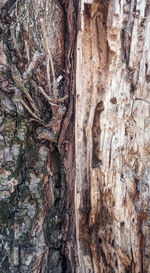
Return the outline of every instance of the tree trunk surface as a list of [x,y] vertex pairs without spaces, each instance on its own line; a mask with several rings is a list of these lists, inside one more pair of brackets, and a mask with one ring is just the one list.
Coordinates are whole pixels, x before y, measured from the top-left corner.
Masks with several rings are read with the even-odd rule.
[[5,273],[126,273],[150,273],[150,196],[150,68],[150,4],[148,0],[22,0],[1,0],[0,5],[0,171],[0,272]]
[[77,272],[122,272],[150,272],[150,247],[149,243],[150,233],[149,225],[150,219],[149,207],[150,163],[149,145],[150,141],[150,88],[150,36],[148,35],[150,26],[150,10],[149,1],[115,1],[82,1],[81,10],[81,27],[78,33],[77,44],[76,98],[76,127],[75,131],[76,167],[76,187],[75,197],[77,241],[79,264]]

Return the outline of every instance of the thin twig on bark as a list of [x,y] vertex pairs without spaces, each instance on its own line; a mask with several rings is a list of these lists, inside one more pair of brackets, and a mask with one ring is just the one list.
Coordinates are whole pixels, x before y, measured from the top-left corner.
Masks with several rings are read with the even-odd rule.
[[58,106],[58,105],[54,103],[56,103],[54,99],[52,99],[48,96],[47,95],[41,86],[40,88],[39,86],[38,90],[43,96],[51,105]]
[[49,95],[52,95],[51,85],[50,74],[50,63],[49,58],[46,58],[46,63],[47,75],[48,87],[49,91]]
[[26,79],[31,77],[32,74],[34,69],[35,69],[40,58],[43,57],[43,54],[42,54],[37,51],[36,51],[31,62],[30,63],[27,69],[24,73],[23,76],[24,80],[26,80]]
[[28,92],[25,87],[19,71],[17,69],[13,69],[12,67],[11,72],[12,76],[15,83],[18,87],[22,90],[26,97],[29,101],[32,107],[36,113],[36,114],[40,116],[39,110],[37,108],[32,98]]
[[62,98],[55,98],[57,99],[49,97],[45,92],[42,87],[38,87],[36,83],[32,80],[31,81],[31,82],[34,88],[42,94],[43,96],[51,105],[58,106],[57,104],[58,104],[65,101],[68,97],[68,95],[66,95]]
[[[47,38],[45,25],[43,19],[40,20],[41,24],[41,27],[43,38],[45,49],[47,54],[47,58],[49,58],[51,68],[53,80],[53,94],[55,98],[57,98],[58,92],[56,86],[56,82],[55,73],[54,69],[53,62],[51,54],[48,43]],[[48,71],[47,72],[48,74]]]
[[30,114],[37,120],[41,123],[43,124],[43,121],[40,119],[39,118],[28,106],[23,100],[20,101],[21,103]]
[[10,30],[11,34],[15,49],[16,49],[17,54],[20,59],[24,59],[23,58],[20,51],[18,44],[16,39],[14,30],[14,26],[10,28]]

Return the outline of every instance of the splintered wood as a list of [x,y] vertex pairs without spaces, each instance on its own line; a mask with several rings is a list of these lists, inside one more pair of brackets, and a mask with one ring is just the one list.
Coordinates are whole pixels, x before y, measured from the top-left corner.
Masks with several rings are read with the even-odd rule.
[[132,272],[136,273],[143,272],[150,272],[150,264],[149,257],[150,245],[149,241],[150,235],[149,227],[150,217],[149,211],[150,169],[150,157],[149,153],[150,135],[150,118],[149,109],[150,95],[149,91],[150,73],[150,46],[149,25],[150,15],[149,3],[145,1],[89,1],[81,0],[80,21],[81,25],[77,40],[77,63],[76,82],[77,86],[76,113],[76,190],[75,194],[76,200],[76,228],[79,264],[76,269],[78,273],[84,272],[105,273]]

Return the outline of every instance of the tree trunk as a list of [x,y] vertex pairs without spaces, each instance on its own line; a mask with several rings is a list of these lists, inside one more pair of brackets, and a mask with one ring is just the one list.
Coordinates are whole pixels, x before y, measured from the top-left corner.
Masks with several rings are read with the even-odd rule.
[[93,273],[110,273],[114,272],[127,273],[143,273],[150,272],[149,221],[150,223],[149,191],[150,168],[149,164],[150,124],[150,108],[149,87],[150,81],[149,34],[150,8],[149,1],[131,0],[32,0],[2,0],[0,4],[0,85],[1,89],[0,130],[0,273],[60,273],[64,272]]
[[149,26],[150,12],[149,1],[113,1],[82,1],[81,10],[81,27],[78,33],[77,50],[76,103],[76,129],[75,133],[76,161],[76,205],[77,250],[79,261],[78,272],[150,272],[150,264],[149,257],[150,253],[149,238],[150,234],[149,227],[150,216],[149,211],[150,156],[149,152],[150,136],[150,116],[149,111],[150,105],[149,85],[150,81]]
[[75,241],[74,200],[74,184],[75,170],[74,147],[74,119],[73,115],[74,109],[75,79],[75,57],[77,14],[77,3],[72,1],[57,1],[53,0],[39,1],[21,0],[23,1],[1,1],[1,35],[0,50],[1,87],[2,91],[1,98],[0,156],[1,160],[0,185],[0,201],[1,253],[0,272],[26,273],[71,272],[75,267],[74,253]]

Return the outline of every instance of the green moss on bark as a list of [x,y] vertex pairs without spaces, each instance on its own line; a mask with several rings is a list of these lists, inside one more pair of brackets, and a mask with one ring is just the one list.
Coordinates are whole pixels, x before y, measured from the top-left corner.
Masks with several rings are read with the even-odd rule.
[[0,225],[6,225],[10,216],[9,206],[8,202],[4,200],[0,200]]

